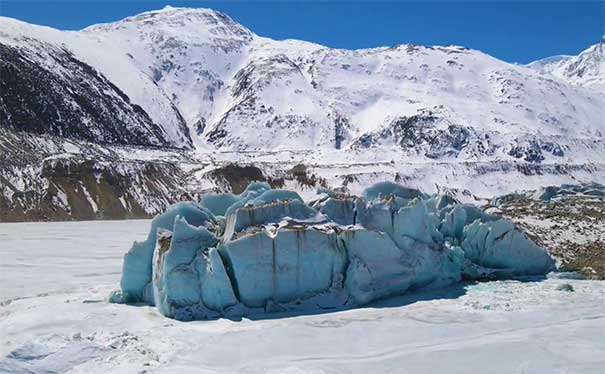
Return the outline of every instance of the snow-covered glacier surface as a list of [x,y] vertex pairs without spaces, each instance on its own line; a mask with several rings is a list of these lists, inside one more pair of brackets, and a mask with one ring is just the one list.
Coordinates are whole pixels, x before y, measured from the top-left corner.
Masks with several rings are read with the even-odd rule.
[[[418,290],[359,308],[323,313],[275,313],[262,317],[183,322],[165,318],[154,306],[131,307],[106,302],[106,296],[119,283],[124,241],[145,240],[150,221],[93,221],[95,222],[0,223],[0,373],[261,373],[416,373],[436,372],[459,373],[601,373],[604,364],[605,340],[600,332],[605,328],[605,283],[550,275],[542,281],[507,280],[484,282],[462,282],[435,290]],[[576,292],[562,290],[568,283]]]
[[307,205],[296,192],[271,189],[267,183],[254,182],[240,195],[224,194],[203,196],[201,203],[181,201],[153,220],[147,240],[135,243],[125,256],[120,290],[111,294],[111,301],[119,303],[145,303],[156,306],[163,315],[181,320],[250,316],[272,312],[330,310],[358,307],[379,299],[423,288],[432,289],[448,286],[461,280],[508,279],[516,276],[543,275],[555,269],[554,261],[545,250],[536,245],[509,221],[485,213],[474,206],[462,204],[446,195],[429,195],[389,182],[378,183],[366,189],[361,197],[325,191]]

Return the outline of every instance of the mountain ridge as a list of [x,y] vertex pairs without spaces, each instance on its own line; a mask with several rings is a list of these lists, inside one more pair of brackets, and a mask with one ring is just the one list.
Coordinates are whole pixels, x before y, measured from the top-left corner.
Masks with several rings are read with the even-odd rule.
[[[0,161],[0,191],[6,206],[30,211],[37,200],[21,196],[57,194],[60,186],[49,191],[48,183],[33,183],[37,178],[52,180],[51,167],[42,172],[40,164],[71,163],[74,170],[102,171],[109,179],[126,180],[114,193],[132,206],[145,206],[145,199],[156,201],[148,214],[163,210],[162,206],[191,193],[230,186],[212,170],[238,164],[257,167],[250,176],[284,182],[289,188],[309,190],[320,185],[357,190],[373,178],[396,179],[430,191],[455,190],[484,196],[556,182],[595,181],[605,175],[605,91],[579,80],[558,76],[538,68],[507,63],[482,52],[459,46],[424,46],[409,44],[353,50],[335,49],[295,39],[277,40],[259,36],[222,13],[206,9],[167,8],[128,17],[116,22],[93,25],[79,31],[61,31],[0,16],[0,46],[15,53],[0,55],[0,77],[16,77],[25,83],[6,82],[0,96],[0,113],[5,113],[0,133],[3,149],[17,150],[20,142],[28,144],[27,151]],[[604,71],[591,69],[602,60],[595,46],[573,65],[601,79]],[[164,186],[179,187],[175,193],[149,185],[154,178],[164,178]],[[38,79],[29,79],[22,60],[41,72]],[[20,98],[33,97],[31,92],[47,92],[31,104]],[[122,121],[109,121],[94,114],[110,113]],[[172,166],[163,174],[153,165],[165,165],[168,159]],[[31,114],[26,121],[14,122],[22,111]],[[512,185],[505,176],[519,175],[519,184]],[[69,184],[69,196],[85,193]],[[89,159],[99,167],[79,167]],[[91,190],[90,178],[82,182]],[[25,164],[27,173],[17,171]],[[112,175],[111,167],[121,172]],[[49,119],[46,113],[58,113]]]
[[587,87],[591,87],[600,92],[605,92],[605,35],[603,35],[598,42],[581,52],[577,56],[567,55],[549,57],[535,61],[527,65],[527,66],[540,72],[550,74],[572,84]]
[[[428,99],[415,105],[411,101],[418,100],[387,92],[394,85],[411,90],[414,97],[427,90],[433,93],[450,90],[474,90],[481,104],[502,99],[492,90],[517,91],[513,95],[521,94],[523,82],[528,72],[478,51],[456,46],[418,46],[411,44],[355,50],[333,49],[323,46],[295,40],[277,41],[258,36],[223,13],[208,9],[166,7],[160,10],[146,12],[109,23],[93,25],[76,32],[54,31],[54,39],[63,37],[62,44],[125,90],[130,99],[149,113],[150,117],[171,135],[173,143],[186,147],[194,145],[198,148],[258,149],[259,144],[250,144],[242,137],[247,129],[239,124],[250,120],[250,116],[239,113],[254,111],[254,122],[264,122],[266,127],[278,127],[285,131],[294,125],[300,128],[284,134],[287,138],[308,136],[297,148],[311,148],[319,145],[345,148],[369,130],[374,131],[396,118],[414,116],[420,111],[439,109]],[[538,118],[527,121],[522,113],[502,113],[501,106],[493,106],[494,118],[463,115],[457,122],[471,122],[470,126],[486,126],[504,120],[510,123],[529,122],[529,127],[552,120],[561,122],[569,113],[549,113],[554,109],[530,108]],[[359,69],[343,75],[343,81],[349,80],[347,89],[369,96],[374,103],[347,96],[343,90],[332,92],[334,87],[345,83],[328,80],[326,90],[313,74],[322,73],[330,78],[341,73],[332,67],[316,62],[316,58],[333,60],[346,70],[355,63],[369,65],[369,69]],[[469,74],[478,77],[483,66],[475,65],[467,69],[453,58],[442,59],[437,53],[470,55],[469,64],[477,59],[490,68],[487,87],[481,80],[468,79]],[[106,47],[106,40],[122,45],[106,52],[113,56],[107,62],[101,55],[82,50],[82,41],[74,41],[91,35],[94,41]],[[244,78],[253,80],[257,87],[244,98],[239,96]],[[423,55],[442,60],[423,64],[405,60],[406,55],[415,54],[422,63]],[[379,79],[388,80],[381,94],[367,87]],[[294,95],[282,95],[289,90],[280,85],[279,79],[298,86],[294,88]],[[390,113],[383,108],[404,102],[412,105]],[[457,99],[454,94],[434,100],[441,105]],[[395,57],[401,61],[388,67],[391,71],[379,71]],[[445,108],[450,116],[460,104],[454,102]],[[366,83],[362,75],[377,73],[378,77]],[[271,137],[283,143],[279,131],[269,131]],[[278,92],[279,98],[265,97],[270,88]],[[393,81],[421,81],[416,87]],[[189,133],[179,126],[179,116],[187,123]],[[527,103],[516,103],[504,97],[513,105],[528,107]],[[335,124],[333,117],[340,118],[340,124],[347,123],[348,127]],[[401,75],[393,74],[394,69],[410,73]],[[352,107],[345,101],[358,99]],[[360,81],[361,86],[353,87],[354,79]],[[355,106],[367,106],[366,110],[358,111]],[[271,116],[262,113],[273,108]],[[279,78],[278,69],[285,69]],[[447,81],[453,75],[457,81]],[[111,65],[119,66],[117,73]],[[540,91],[553,89],[539,87]],[[27,25],[33,35],[32,25]],[[387,115],[377,115],[381,111]]]

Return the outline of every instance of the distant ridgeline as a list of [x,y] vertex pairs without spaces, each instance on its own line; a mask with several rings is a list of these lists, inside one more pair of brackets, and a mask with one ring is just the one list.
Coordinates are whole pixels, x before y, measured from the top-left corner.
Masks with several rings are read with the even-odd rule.
[[554,261],[547,252],[517,230],[512,222],[486,213],[474,206],[461,204],[449,196],[429,195],[389,182],[379,183],[365,190],[362,197],[323,191],[320,199],[306,205],[296,192],[272,189],[267,183],[251,183],[241,194],[210,194],[203,196],[200,203],[184,202],[174,205],[153,220],[147,241],[135,243],[125,256],[120,290],[111,294],[110,301],[120,303],[145,303],[156,306],[163,315],[180,320],[187,320],[245,316],[276,312],[348,308],[360,306],[381,298],[401,294],[413,289],[442,287],[466,279],[504,279],[516,276],[545,274],[555,269]]

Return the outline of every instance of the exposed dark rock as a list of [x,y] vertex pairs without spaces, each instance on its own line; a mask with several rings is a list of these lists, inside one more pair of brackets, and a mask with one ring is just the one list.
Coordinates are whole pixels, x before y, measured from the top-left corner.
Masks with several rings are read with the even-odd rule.
[[2,127],[31,133],[54,135],[74,139],[92,141],[101,144],[124,144],[148,146],[173,146],[160,126],[154,123],[141,107],[130,102],[128,96],[93,68],[76,58],[68,51],[38,42],[29,42],[45,51],[55,66],[51,70],[33,60],[29,55],[36,52],[21,48],[0,44],[0,122]]
[[[39,183],[35,183],[25,191],[17,191],[9,198],[0,195],[0,221],[38,221],[146,218],[151,217],[164,209],[173,202],[192,198],[179,186],[183,175],[177,166],[169,163],[163,164],[152,162],[98,162],[90,159],[70,158],[68,159],[51,159],[44,162],[37,177]],[[144,196],[138,196],[138,191],[144,191]],[[170,191],[170,195],[166,195],[165,191]]]
[[439,158],[445,156],[455,156],[469,145],[472,136],[475,132],[470,128],[451,124],[447,124],[445,128],[438,128],[437,125],[442,120],[435,116],[428,114],[420,114],[408,117],[402,117],[394,120],[385,127],[380,130],[363,135],[354,142],[352,148],[367,148],[381,145],[386,141],[391,141],[406,151],[423,154],[427,157],[432,158]]
[[284,179],[278,178],[266,177],[260,168],[252,165],[246,165],[242,166],[237,164],[228,164],[228,165],[212,170],[209,174],[210,178],[214,180],[218,186],[225,186],[224,190],[228,190],[236,194],[243,192],[250,182],[257,181],[267,182],[274,188],[278,188],[283,187]]
[[335,128],[334,126],[335,132],[334,143],[336,149],[341,149],[343,141],[347,140],[346,139],[346,134],[347,130],[350,126],[349,122],[346,117],[337,114],[334,120]]
[[201,117],[194,125],[194,126],[196,133],[197,136],[201,136],[203,133],[206,127],[206,122],[205,118]]
[[564,156],[563,148],[558,144],[548,141],[543,141],[539,139],[531,139],[527,141],[517,140],[517,144],[512,146],[508,153],[511,156],[532,163],[539,163],[545,159],[544,152],[553,154],[553,156],[560,157]]
[[298,164],[288,171],[288,174],[292,177],[302,186],[311,187],[315,188],[320,186],[323,187],[327,187],[327,182],[323,179],[318,177],[314,174],[309,175],[306,166],[303,164]]
[[573,292],[575,291],[572,285],[568,283],[565,283],[558,286],[557,285],[557,290],[562,291],[569,292]]

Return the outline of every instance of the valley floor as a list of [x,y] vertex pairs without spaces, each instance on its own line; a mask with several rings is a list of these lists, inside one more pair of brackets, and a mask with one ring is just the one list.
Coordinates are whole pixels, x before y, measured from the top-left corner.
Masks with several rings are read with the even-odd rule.
[[[554,275],[542,281],[507,281],[457,285],[438,292],[413,294],[380,302],[366,308],[321,314],[296,316],[273,315],[265,319],[233,321],[224,319],[213,321],[181,322],[164,318],[154,308],[110,304],[106,302],[107,294],[118,286],[123,255],[133,240],[145,238],[149,221],[111,221],[0,224],[0,373],[53,373],[57,372],[116,373],[218,373],[412,373],[416,372],[483,373],[600,373],[605,363],[605,282],[567,279]],[[572,285],[574,292],[558,289],[563,284]]]

